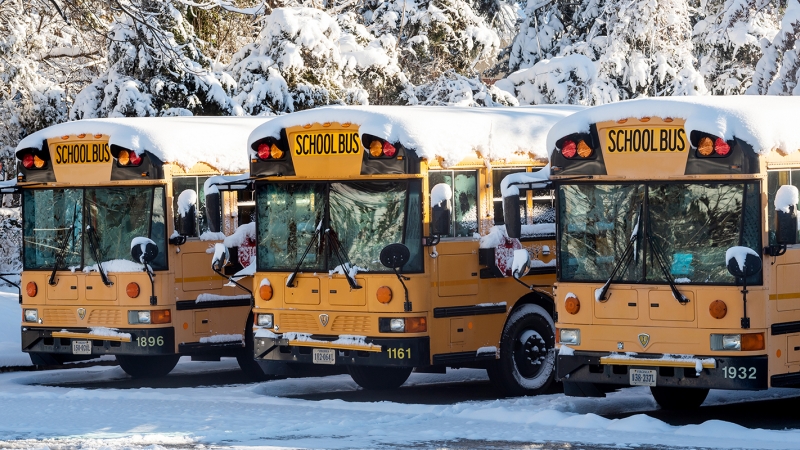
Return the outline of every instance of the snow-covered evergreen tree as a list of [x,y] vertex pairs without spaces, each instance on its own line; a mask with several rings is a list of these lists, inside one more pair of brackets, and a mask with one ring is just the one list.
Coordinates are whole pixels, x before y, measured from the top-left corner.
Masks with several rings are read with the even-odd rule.
[[587,57],[580,54],[571,55],[538,61],[532,68],[519,70],[496,82],[495,86],[514,95],[521,105],[558,104],[576,104],[587,105],[592,102],[591,89],[594,83],[596,75],[594,62]]
[[229,97],[236,84],[225,72],[211,70],[211,62],[202,51],[203,44],[194,34],[193,27],[184,19],[185,5],[171,0],[131,0],[117,2],[120,12],[109,28],[108,69],[77,95],[70,113],[72,119],[99,117],[175,115],[227,115],[241,113]]
[[800,37],[800,0],[789,0],[781,24],[781,28],[771,41],[762,38],[763,55],[757,63],[752,83],[747,90],[747,94],[794,95],[800,94],[799,81],[800,58],[798,56],[797,44]]
[[714,94],[743,94],[750,84],[757,63],[762,54],[760,43],[762,39],[772,40],[780,27],[777,6],[772,0],[705,0],[696,5],[696,22],[693,28],[693,42],[700,65],[699,69],[705,80],[710,92]]
[[431,105],[443,106],[447,105],[487,107],[506,106],[515,106],[519,104],[516,98],[510,93],[493,86],[488,86],[477,78],[469,78],[450,70],[437,78],[414,89],[414,97],[408,99],[408,104]]

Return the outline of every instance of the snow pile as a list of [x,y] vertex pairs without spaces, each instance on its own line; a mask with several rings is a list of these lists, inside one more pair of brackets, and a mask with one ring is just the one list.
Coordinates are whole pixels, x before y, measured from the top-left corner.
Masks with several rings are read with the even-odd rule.
[[[131,339],[131,334],[127,333],[119,332],[117,329],[104,327],[90,327],[90,331],[89,334],[98,336],[107,337],[111,337],[124,338]],[[63,330],[61,331],[67,332],[67,330]]]
[[18,302],[18,292],[16,288],[0,284],[0,367],[9,366],[28,366],[32,364],[27,353],[22,353],[21,336],[20,328],[22,313],[21,308]]
[[231,248],[235,247],[239,247],[241,253],[241,247],[250,242],[255,242],[256,234],[255,222],[251,222],[246,224],[239,226],[233,234],[225,238],[223,243],[225,247]]
[[219,194],[219,190],[217,186],[220,184],[233,182],[236,181],[245,180],[249,178],[249,173],[245,173],[238,175],[219,175],[210,177],[204,182],[203,187],[203,193],[207,196],[213,194]]
[[248,167],[247,153],[245,153],[246,139],[255,128],[268,120],[267,118],[213,117],[160,117],[158,118],[133,118],[89,119],[58,124],[31,134],[24,138],[16,147],[17,152],[29,148],[41,148],[43,140],[68,135],[78,135],[83,133],[104,134],[109,136],[109,145],[116,145],[135,151],[139,154],[148,151],[164,162],[175,163],[187,169],[199,162],[204,162],[215,168],[224,172],[244,172]]
[[199,303],[215,301],[225,301],[248,300],[251,298],[250,295],[239,295],[227,296],[207,293],[199,294],[194,303]]
[[199,341],[201,343],[234,343],[234,342],[243,344],[244,340],[242,334],[223,334],[221,335],[216,335],[205,337],[201,337]]
[[613,352],[603,358],[618,361],[659,362],[681,362],[690,363],[700,368],[698,371],[702,371],[703,365],[711,365],[716,368],[716,360],[713,358],[699,358],[694,355],[672,354],[665,354],[658,358],[644,358],[638,357],[638,353],[634,352],[629,352],[621,353]]
[[574,355],[574,349],[565,345],[561,344],[558,349],[558,353],[559,355],[568,356]]
[[798,203],[800,200],[800,193],[797,187],[790,185],[781,185],[777,192],[774,201],[774,206],[776,211],[781,211],[785,213],[789,213],[791,207],[796,208]]
[[[351,335],[339,335],[337,339],[332,341],[325,341],[313,339],[310,334],[302,333],[289,332],[277,337],[280,337],[292,341],[312,343],[346,345],[368,349],[379,347],[374,344],[366,342],[367,336]],[[259,335],[256,337],[267,337],[269,336]]]
[[507,306],[507,302],[498,302],[496,303],[482,303],[474,305],[474,306],[479,307],[490,307],[503,306]]
[[741,272],[745,273],[745,265],[747,256],[750,255],[760,258],[757,252],[748,247],[740,246],[735,246],[726,250],[725,258],[726,262],[726,266],[730,264],[732,259],[735,259],[738,265]]
[[751,145],[756,153],[763,155],[778,148],[785,153],[792,153],[800,149],[800,134],[795,131],[796,126],[794,113],[800,109],[800,97],[750,96],[695,96],[630,100],[596,107],[579,112],[555,124],[548,133],[546,147],[552,151],[557,140],[572,133],[588,133],[590,124],[606,121],[657,116],[686,119],[685,130],[688,137],[693,131],[701,131],[730,140],[736,137]]
[[449,184],[445,183],[439,183],[434,186],[431,190],[430,197],[430,204],[433,206],[441,206],[442,202],[447,202],[446,206],[449,210],[450,201],[452,197],[452,189]]
[[221,232],[217,232],[205,231],[199,236],[199,240],[204,241],[220,241],[224,240],[226,236]]
[[443,158],[445,165],[456,164],[476,151],[489,160],[503,160],[519,154],[529,154],[536,158],[547,159],[546,134],[550,127],[559,120],[584,108],[577,106],[543,106],[520,108],[413,107],[385,106],[349,106],[319,108],[279,117],[255,129],[248,140],[248,145],[265,137],[279,138],[281,129],[300,125],[329,122],[333,120],[343,123],[349,122],[358,126],[360,135],[370,134],[413,150],[422,158],[430,159]]
[[550,176],[550,165],[549,163],[541,169],[535,172],[521,172],[510,174],[504,177],[501,183],[501,191],[503,198],[517,196],[520,194],[517,184],[522,184],[535,183],[530,187],[535,188],[542,188],[546,186]]
[[[106,273],[123,273],[140,272],[144,271],[144,265],[139,263],[128,260],[118,259],[116,260],[111,260],[102,262],[102,267]],[[99,272],[97,264],[88,266],[85,266],[82,270],[84,273]]]
[[530,265],[530,255],[526,249],[518,249],[513,252],[513,259],[512,263],[511,270],[512,275],[517,276],[524,276],[529,269]]
[[498,351],[497,347],[493,346],[487,346],[483,347],[480,347],[476,352],[476,357],[484,356],[489,355],[497,355]]
[[350,265],[348,262],[343,265],[337,265],[334,269],[329,271],[329,275],[339,274],[343,275],[347,274],[351,279],[355,279],[356,275],[360,272],[368,272],[368,269],[355,265]]

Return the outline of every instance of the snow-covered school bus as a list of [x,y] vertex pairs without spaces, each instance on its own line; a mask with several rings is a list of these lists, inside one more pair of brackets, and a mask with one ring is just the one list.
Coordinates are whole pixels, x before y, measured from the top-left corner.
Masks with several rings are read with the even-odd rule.
[[[800,98],[743,96],[739,97],[688,97],[635,100],[586,109],[554,125],[548,136],[557,211],[557,263],[556,304],[558,340],[557,378],[562,379],[567,396],[600,396],[620,386],[649,386],[655,399],[663,408],[688,408],[700,406],[711,389],[759,389],[800,385],[800,248],[798,244],[797,201],[800,178],[800,133],[792,118],[800,108]],[[508,208],[505,220],[513,220],[515,210]]]
[[[545,163],[544,140],[550,125],[580,108],[563,106],[522,108],[338,107],[304,111],[277,118],[253,131],[249,141],[251,177],[255,178],[257,265],[254,278],[255,358],[267,374],[290,374],[301,365],[344,366],[358,384],[367,389],[390,389],[402,385],[413,370],[442,374],[449,367],[487,368],[491,379],[509,394],[537,393],[547,389],[553,379],[554,347],[552,284],[555,280],[554,215],[550,190],[533,191],[522,196],[517,227],[522,229],[522,239],[506,239],[499,184],[509,174],[539,170]],[[523,264],[512,274],[514,250],[521,250]]]
[[[203,361],[235,356],[247,373],[260,374],[246,341],[252,328],[248,323],[252,298],[248,290],[226,286],[227,280],[212,270],[211,263],[214,243],[233,233],[237,225],[250,219],[238,210],[236,193],[221,193],[207,185],[210,178],[247,171],[244,148],[250,132],[267,119],[243,118],[174,117],[150,118],[89,119],[56,125],[27,136],[16,148],[19,171],[16,187],[22,198],[23,245],[21,282],[22,350],[29,353],[33,363],[41,366],[114,354],[121,367],[132,376],[159,376],[170,372],[182,354]],[[251,199],[242,199],[245,208]]]

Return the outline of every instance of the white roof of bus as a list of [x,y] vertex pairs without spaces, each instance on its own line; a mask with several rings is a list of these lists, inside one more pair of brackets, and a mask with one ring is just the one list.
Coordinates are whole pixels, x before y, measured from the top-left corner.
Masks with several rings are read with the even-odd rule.
[[553,151],[557,140],[570,134],[589,131],[590,124],[627,118],[660,117],[682,118],[686,120],[685,129],[689,136],[693,130],[702,131],[728,140],[736,137],[749,143],[757,153],[765,154],[776,148],[788,153],[800,150],[800,130],[796,115],[800,110],[800,97],[784,96],[748,96],[699,96],[648,98],[625,101],[593,107],[577,113],[560,121],[552,127],[548,135],[547,148]]
[[163,117],[88,119],[58,124],[36,132],[23,139],[17,147],[17,151],[29,148],[41,148],[43,140],[65,135],[92,134],[104,134],[110,136],[109,144],[114,144],[135,151],[147,150],[166,163],[175,163],[188,169],[200,161],[226,173],[247,171],[249,167],[249,160],[246,152],[247,138],[256,127],[271,119],[266,117],[216,117],[194,116],[192,117]]
[[505,107],[498,108],[417,106],[335,106],[303,111],[279,117],[258,127],[250,136],[248,149],[253,142],[266,137],[279,137],[282,129],[294,126],[325,122],[352,123],[358,125],[360,134],[370,134],[393,142],[400,142],[405,148],[415,150],[420,157],[430,159],[441,157],[446,165],[453,165],[468,157],[472,151],[480,151],[482,156],[490,160],[510,159],[515,153],[529,153],[539,158],[547,158],[548,154],[545,145],[546,133],[553,124],[566,116],[585,108],[581,106],[555,106]]

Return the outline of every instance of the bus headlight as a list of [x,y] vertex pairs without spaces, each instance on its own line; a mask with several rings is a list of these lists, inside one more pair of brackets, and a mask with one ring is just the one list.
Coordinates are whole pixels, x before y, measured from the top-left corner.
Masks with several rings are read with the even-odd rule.
[[710,337],[710,344],[711,350],[722,351],[753,351],[764,350],[765,346],[764,337],[764,333],[748,333],[746,334],[712,334]]
[[36,309],[25,309],[24,312],[24,317],[26,322],[38,322],[38,310]]
[[267,328],[273,328],[274,324],[274,318],[273,314],[258,314],[256,323],[259,326]]
[[128,322],[133,325],[140,324],[160,324],[171,323],[171,310],[158,310],[132,311],[134,310],[128,312]]
[[580,337],[580,329],[559,329],[559,341],[561,344],[574,345],[580,345],[581,338]]
[[427,332],[427,319],[424,317],[407,317],[403,318],[379,318],[379,332],[384,333],[418,333]]

